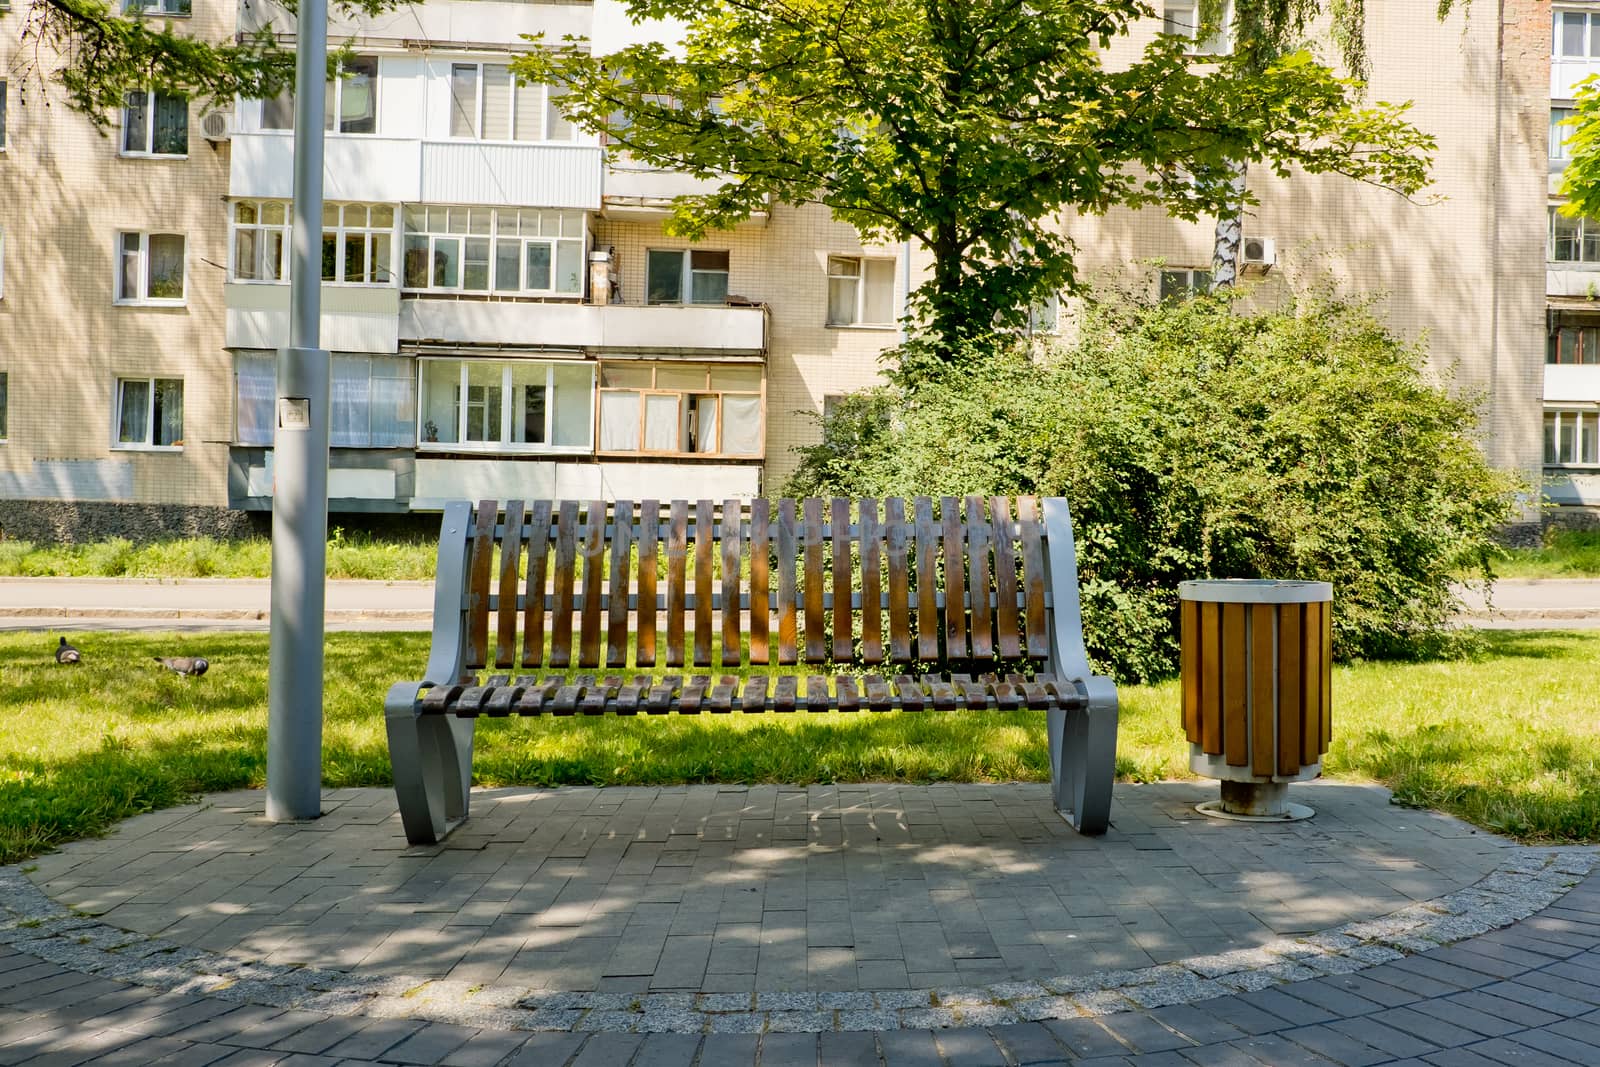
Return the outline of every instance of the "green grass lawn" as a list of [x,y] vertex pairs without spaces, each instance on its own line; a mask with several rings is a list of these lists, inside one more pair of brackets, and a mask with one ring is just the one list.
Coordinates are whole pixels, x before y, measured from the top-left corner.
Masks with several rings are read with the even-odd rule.
[[1536,549],[1521,549],[1507,550],[1493,562],[1492,567],[1497,576],[1511,578],[1600,578],[1600,530],[1575,530],[1559,529],[1551,532],[1544,546]]
[[[55,634],[0,633],[0,862],[14,862],[71,839],[100,832],[121,817],[179,802],[198,792],[261,785],[265,779],[266,634],[68,634],[86,656],[79,669],[57,667],[51,656]],[[1600,632],[1489,632],[1477,657],[1448,663],[1353,665],[1339,668],[1335,678],[1334,746],[1325,765],[1330,776],[1385,782],[1403,802],[1439,808],[1526,840],[1600,842],[1600,749],[1595,678],[1600,675]],[[742,782],[1041,780],[1048,777],[1041,716],[1034,714],[862,714],[485,721],[479,727],[475,768],[479,784]],[[328,637],[324,777],[328,786],[387,785],[390,777],[380,703],[390,682],[417,675],[426,657],[426,634],[333,634]],[[1178,722],[1176,684],[1124,688],[1118,770],[1125,779],[1146,781],[1187,775],[1187,751]],[[205,654],[213,667],[202,679],[184,681],[150,661],[155,654]]]

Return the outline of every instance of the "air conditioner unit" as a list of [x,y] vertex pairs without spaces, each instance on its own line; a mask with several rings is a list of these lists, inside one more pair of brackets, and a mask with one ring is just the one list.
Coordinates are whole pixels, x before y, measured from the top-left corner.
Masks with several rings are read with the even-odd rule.
[[207,113],[202,118],[201,124],[203,136],[209,141],[220,142],[230,140],[233,116],[232,110],[220,110]]
[[1275,239],[1269,237],[1248,237],[1243,240],[1240,258],[1240,266],[1247,270],[1254,270],[1264,273],[1274,266],[1276,261]]

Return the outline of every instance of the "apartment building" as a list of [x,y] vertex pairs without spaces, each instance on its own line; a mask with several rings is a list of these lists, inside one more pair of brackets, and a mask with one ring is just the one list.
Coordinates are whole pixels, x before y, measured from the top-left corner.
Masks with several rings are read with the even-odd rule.
[[[449,496],[730,497],[766,492],[788,474],[829,398],[874,382],[922,260],[899,247],[867,247],[822,210],[779,207],[693,245],[663,232],[670,198],[695,187],[682,176],[634,168],[561,118],[552,87],[516,84],[506,65],[531,34],[588,36],[604,52],[638,35],[616,0],[572,3],[430,0],[376,19],[330,27],[331,38],[354,46],[327,102],[322,341],[333,353],[331,512],[428,512]],[[0,528],[18,536],[233,527],[271,507],[274,349],[287,342],[289,200],[292,193],[292,101],[243,101],[215,115],[153,94],[132,98],[103,135],[63,108],[24,107],[12,86],[0,175]],[[1550,12],[1534,0],[1505,0],[1440,27],[1427,4],[1381,4],[1370,12],[1375,98],[1416,100],[1415,120],[1441,139],[1434,198],[1417,203],[1333,178],[1251,178],[1261,201],[1247,232],[1252,274],[1262,297],[1330,285],[1386,294],[1380,309],[1400,334],[1426,340],[1437,364],[1484,395],[1491,458],[1540,478],[1540,421],[1547,392],[1543,263]],[[1207,283],[1211,228],[1126,212],[1068,221],[1092,272],[1168,296]],[[136,0],[213,35],[266,22],[290,41],[294,24],[280,12],[202,0]],[[1185,32],[1194,5],[1172,0],[1142,33]],[[0,73],[17,69],[16,16],[0,15]]]
[[1549,101],[1546,308],[1546,365],[1544,369],[1543,458],[1547,474],[1546,491],[1552,502],[1565,509],[1600,509],[1600,219],[1566,217],[1557,211],[1562,176],[1569,154],[1566,143],[1572,131],[1561,124],[1571,115],[1578,82],[1600,72],[1600,3],[1558,3],[1552,13]]

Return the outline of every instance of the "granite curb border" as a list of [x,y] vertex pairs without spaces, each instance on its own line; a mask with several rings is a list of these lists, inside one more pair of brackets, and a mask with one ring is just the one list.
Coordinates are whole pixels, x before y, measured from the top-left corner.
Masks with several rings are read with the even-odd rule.
[[253,962],[122,930],[65,908],[38,889],[19,865],[0,867],[0,944],[72,970],[157,990],[337,1016],[414,1019],[499,1030],[654,1033],[806,1033],[988,1026],[1114,1014],[1189,1003],[1334,974],[1350,973],[1498,929],[1545,909],[1600,864],[1600,848],[1521,848],[1511,851],[1499,867],[1469,887],[1374,919],[1355,921],[1315,934],[1144,968],[961,988],[841,992],[671,993],[555,992],[407,976],[365,976],[339,971]]

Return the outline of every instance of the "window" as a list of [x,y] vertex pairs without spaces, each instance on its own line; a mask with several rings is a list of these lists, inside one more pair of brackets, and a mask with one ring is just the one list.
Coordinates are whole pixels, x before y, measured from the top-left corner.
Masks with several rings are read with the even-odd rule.
[[0,229],[0,299],[4,298],[4,231]]
[[1056,335],[1059,331],[1060,303],[1058,294],[1051,294],[1044,300],[1031,306],[1029,310],[1028,331],[1030,335]]
[[758,366],[736,365],[711,366],[608,361],[601,367],[599,452],[713,455],[760,458],[764,450],[762,369]]
[[1600,327],[1575,327],[1567,326],[1560,329],[1547,338],[1547,364],[1592,365],[1600,364]]
[[1570,217],[1560,212],[1553,204],[1548,211],[1550,227],[1549,258],[1551,262],[1570,263],[1600,263],[1600,220],[1583,217]]
[[287,278],[288,273],[291,224],[288,201],[241,201],[234,204],[230,261],[230,279],[237,281],[257,281],[276,282]]
[[1554,466],[1600,466],[1600,410],[1547,410],[1544,414],[1544,464]]
[[[332,357],[330,443],[334,447],[391,448],[412,446],[415,441],[416,406],[415,401],[416,377],[411,359],[335,353]],[[241,352],[236,357],[236,381],[237,443],[243,445],[273,445],[276,354]]]
[[1180,301],[1209,292],[1212,284],[1212,272],[1207,269],[1160,270],[1159,299],[1163,301],[1175,300]]
[[116,446],[127,448],[180,448],[183,444],[183,383],[181,379],[143,378],[122,378],[117,380],[116,401]]
[[0,79],[0,153],[6,149],[7,141],[6,131],[7,105],[7,83],[6,79]]
[[1200,26],[1199,0],[1166,0],[1163,12],[1163,32],[1197,42],[1188,51],[1194,55],[1227,55],[1231,50],[1229,30],[1232,19],[1232,3],[1225,4],[1220,20],[1220,24],[1214,33],[1204,40],[1199,40]]
[[828,277],[828,301],[827,324],[832,325],[870,325],[889,326],[894,324],[894,260],[830,256],[827,261]]
[[127,14],[150,14],[170,16],[186,17],[191,14],[192,0],[126,0],[122,11]]
[[499,141],[540,141],[546,139],[546,128],[552,129],[550,139],[571,140],[571,126],[558,130],[546,120],[546,92],[544,86],[519,82],[506,64],[481,63],[456,63],[451,66],[450,96],[451,102],[450,137]]
[[138,90],[127,94],[123,117],[122,151],[124,155],[167,156],[186,156],[188,151],[188,98],[155,91]]
[[0,443],[8,439],[8,373],[0,370]]
[[1563,124],[1575,115],[1575,109],[1568,107],[1551,107],[1548,144],[1549,150],[1549,158],[1552,163],[1563,163],[1571,158],[1570,140],[1575,130]]
[[[354,56],[341,61],[339,71],[341,76],[325,83],[324,130],[350,134],[376,134],[376,100],[379,78],[377,56]],[[293,90],[289,90],[277,98],[262,101],[261,128],[265,130],[290,130],[294,129],[295,109]]]
[[1572,11],[1558,11],[1553,14],[1554,31],[1553,36],[1553,56],[1559,59],[1577,59],[1600,58],[1600,14],[1590,14]]
[[588,451],[592,442],[593,364],[526,360],[482,361],[423,359],[420,370],[418,448],[445,447],[456,450],[503,451]]
[[506,295],[582,296],[585,223],[583,212],[539,210],[420,206],[404,209],[404,289],[440,292],[491,292]]
[[647,304],[693,303],[698,304],[725,304],[728,292],[729,253],[725,251],[685,250],[648,250],[647,255]]
[[115,301],[120,303],[183,304],[185,288],[185,240],[183,235],[136,232],[123,232],[118,235],[119,260],[117,275]]
[[391,251],[394,235],[394,207],[387,205],[344,204],[326,204],[323,211],[322,238],[322,281],[341,284],[391,286],[393,282]]

